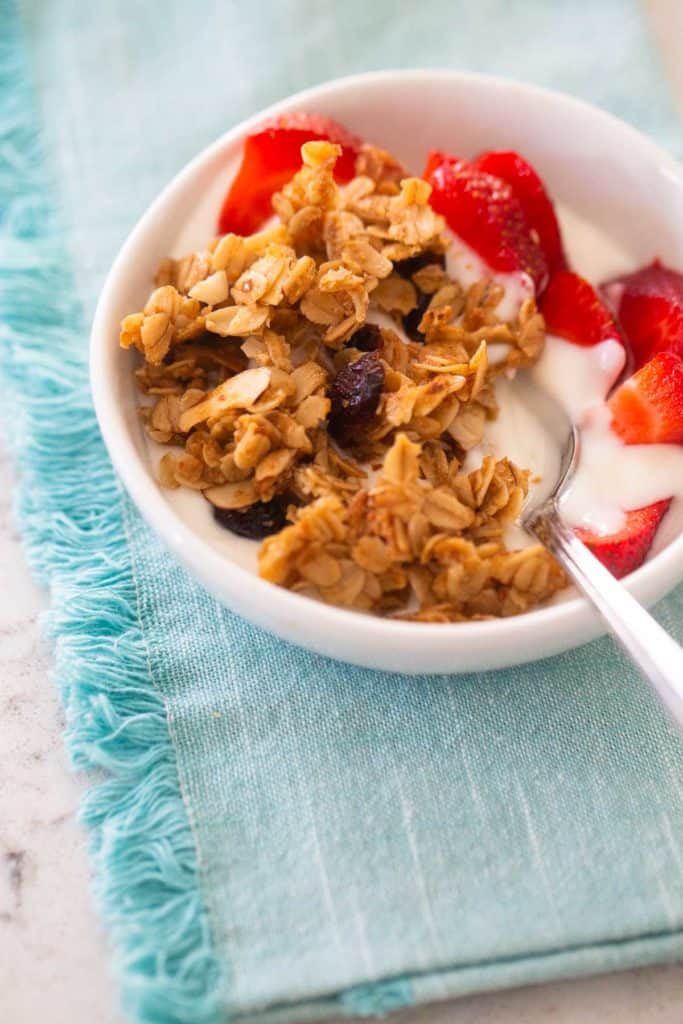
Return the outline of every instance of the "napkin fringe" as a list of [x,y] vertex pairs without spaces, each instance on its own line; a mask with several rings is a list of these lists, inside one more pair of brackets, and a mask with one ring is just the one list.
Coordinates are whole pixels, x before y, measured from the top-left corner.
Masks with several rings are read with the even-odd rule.
[[18,495],[18,516],[31,568],[50,590],[53,606],[47,625],[56,647],[56,677],[67,718],[66,743],[75,768],[106,771],[111,777],[88,792],[81,816],[91,832],[96,894],[111,935],[126,1008],[144,1024],[216,1023],[221,1017],[221,974],[199,885],[196,846],[182,798],[163,702],[155,691],[138,616],[134,581],[123,526],[120,488],[103,451],[90,396],[80,308],[68,272],[57,218],[49,200],[18,16],[14,3],[0,4],[0,192],[5,207],[0,212],[0,378],[11,401],[3,407],[12,447],[23,472]]

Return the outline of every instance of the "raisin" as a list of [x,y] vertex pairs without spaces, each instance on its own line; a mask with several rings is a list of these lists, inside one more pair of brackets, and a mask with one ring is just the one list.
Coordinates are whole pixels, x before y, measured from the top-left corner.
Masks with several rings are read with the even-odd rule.
[[382,347],[383,340],[381,330],[377,324],[370,323],[366,323],[355,332],[348,341],[348,345],[357,348],[362,351],[367,352],[376,351]]
[[417,304],[415,308],[403,316],[403,327],[405,332],[412,340],[423,343],[425,341],[425,337],[418,327],[424,314],[428,307],[431,300],[431,296],[420,292],[417,293]]
[[337,375],[329,391],[331,407],[328,423],[328,431],[335,440],[343,444],[353,440],[360,430],[370,423],[377,409],[384,382],[384,370],[379,357],[375,352],[369,352],[341,369]]
[[257,540],[278,532],[286,525],[286,514],[287,508],[291,501],[286,495],[279,495],[267,502],[258,502],[242,509],[225,509],[214,507],[213,512],[214,518],[220,525],[241,537]]
[[402,277],[409,278],[424,267],[429,265],[436,264],[446,269],[446,254],[427,251],[394,263],[394,270]]

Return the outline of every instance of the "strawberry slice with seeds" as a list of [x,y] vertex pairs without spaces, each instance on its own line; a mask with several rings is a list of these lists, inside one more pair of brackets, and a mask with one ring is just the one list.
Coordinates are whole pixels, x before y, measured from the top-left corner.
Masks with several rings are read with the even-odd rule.
[[221,234],[229,232],[245,235],[257,231],[272,214],[271,199],[273,194],[285,185],[301,166],[301,146],[308,141],[322,139],[339,144],[343,149],[335,167],[335,177],[340,181],[348,181],[353,177],[356,157],[362,145],[362,140],[331,119],[319,115],[295,112],[276,116],[266,121],[245,140],[242,162],[224,200],[219,216],[218,229]]
[[615,310],[632,351],[636,370],[641,367],[659,352],[671,352],[683,358],[683,274],[667,267],[655,260],[652,264],[626,276],[616,278],[602,286],[602,291]]
[[660,352],[617,389],[607,403],[613,415],[612,428],[626,444],[672,443],[683,444],[683,359],[672,353]]
[[514,151],[489,151],[479,155],[473,162],[475,167],[504,181],[510,186],[520,202],[528,222],[538,238],[540,246],[544,253],[551,274],[557,270],[566,269],[568,265],[564,250],[560,229],[554,206],[541,179],[533,167],[522,157]]
[[608,309],[590,283],[574,272],[563,270],[555,273],[552,277],[540,303],[540,309],[545,319],[547,331],[552,334],[563,338],[579,346],[590,347],[608,339],[614,339],[622,341],[619,329]]
[[494,270],[504,272],[527,272],[533,280],[539,295],[548,282],[548,265],[535,233],[528,221],[521,203],[509,184],[466,161],[438,152],[431,152],[428,157],[424,177],[432,187],[430,202],[435,211],[443,215],[450,228]]
[[595,535],[584,529],[575,530],[578,537],[616,578],[621,578],[634,571],[642,564],[649,551],[660,523],[671,504],[671,499],[665,499],[640,509],[627,512],[625,524],[618,532],[603,536]]

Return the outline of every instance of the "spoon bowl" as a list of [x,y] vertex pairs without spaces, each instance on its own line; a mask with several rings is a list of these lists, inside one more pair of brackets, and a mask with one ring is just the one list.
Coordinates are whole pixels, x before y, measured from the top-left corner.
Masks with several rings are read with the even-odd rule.
[[560,453],[557,477],[542,481],[531,493],[521,519],[522,526],[550,550],[579,589],[601,615],[616,640],[631,659],[667,709],[679,728],[683,732],[683,650],[575,535],[561,517],[561,497],[580,463],[580,432],[556,400],[534,385],[527,374],[520,374],[517,379],[520,396],[533,412],[545,432],[558,446]]
[[561,491],[569,484],[578,464],[580,456],[580,434],[564,409],[552,396],[534,384],[528,372],[523,370],[515,379],[515,388],[519,397],[533,414],[543,428],[550,441],[560,454],[557,475],[553,478],[545,477],[530,491],[522,513],[521,525],[531,532],[530,523],[548,503],[556,503],[559,499]]

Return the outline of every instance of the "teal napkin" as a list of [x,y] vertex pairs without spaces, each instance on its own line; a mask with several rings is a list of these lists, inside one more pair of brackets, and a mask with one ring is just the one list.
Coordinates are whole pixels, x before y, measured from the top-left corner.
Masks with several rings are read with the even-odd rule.
[[[0,368],[8,396],[5,419],[23,474],[19,511],[31,561],[51,589],[58,678],[67,710],[69,747],[76,766],[105,768],[111,777],[90,792],[83,814],[92,831],[96,887],[112,938],[125,1004],[135,1019],[152,1024],[216,1024],[229,1018],[288,1021],[377,1012],[474,991],[680,958],[683,953],[683,772],[680,743],[645,688],[608,639],[533,666],[477,675],[410,678],[352,668],[290,647],[219,607],[165,551],[118,488],[98,434],[87,391],[86,326],[105,270],[140,211],[184,161],[237,120],[286,93],[333,75],[383,66],[442,65],[495,71],[566,89],[616,111],[676,149],[677,127],[633,2],[608,0],[599,4],[426,0],[419,5],[379,1],[223,3],[28,1],[23,6],[23,33],[15,4],[0,0]],[[661,623],[683,641],[683,588],[656,609]]]

